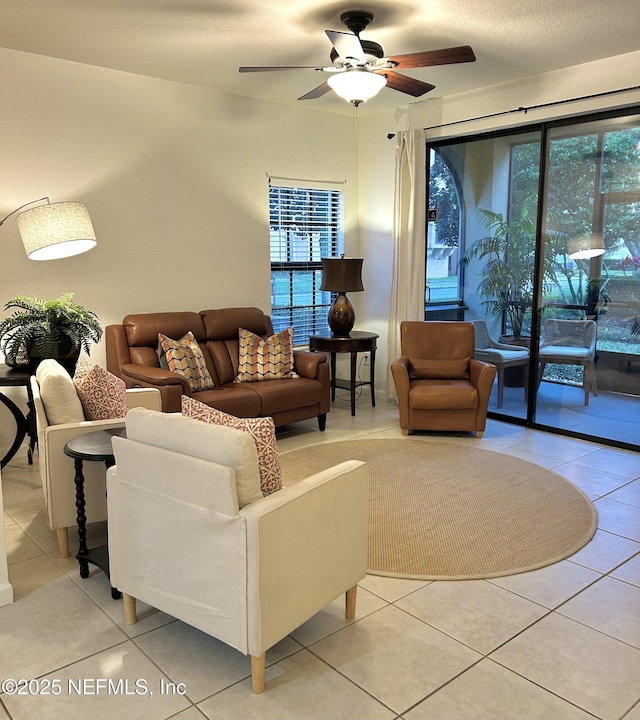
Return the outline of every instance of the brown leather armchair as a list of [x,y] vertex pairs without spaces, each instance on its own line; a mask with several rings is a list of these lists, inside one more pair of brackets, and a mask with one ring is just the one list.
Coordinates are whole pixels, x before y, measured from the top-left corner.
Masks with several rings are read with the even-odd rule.
[[401,430],[404,436],[413,430],[450,431],[474,431],[478,438],[482,437],[485,428],[488,403],[496,373],[495,365],[475,359],[475,342],[474,325],[470,322],[420,321],[402,321],[401,326],[401,357],[390,365],[398,397]]

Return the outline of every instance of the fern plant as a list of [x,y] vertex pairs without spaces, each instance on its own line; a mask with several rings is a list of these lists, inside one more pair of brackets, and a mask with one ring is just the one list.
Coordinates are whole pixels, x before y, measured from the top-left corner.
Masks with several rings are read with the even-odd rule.
[[48,300],[22,296],[11,299],[5,306],[5,311],[13,309],[13,313],[0,323],[0,348],[4,354],[8,364],[26,364],[29,357],[34,356],[41,358],[57,358],[64,354],[84,351],[89,355],[91,342],[99,342],[103,332],[96,313],[73,302],[73,293],[66,293],[54,300]]

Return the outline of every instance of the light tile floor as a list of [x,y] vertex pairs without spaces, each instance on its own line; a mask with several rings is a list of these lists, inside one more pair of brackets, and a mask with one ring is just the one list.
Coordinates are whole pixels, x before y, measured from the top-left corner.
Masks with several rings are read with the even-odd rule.
[[[370,576],[361,584],[356,621],[344,620],[342,597],[267,652],[266,691],[261,697],[251,694],[249,659],[214,639],[144,605],[137,625],[125,626],[121,603],[111,599],[107,580],[99,570],[81,581],[75,560],[57,557],[55,534],[47,529],[37,471],[20,455],[3,472],[6,530],[15,603],[0,609],[0,678],[38,678],[41,695],[0,695],[0,720],[141,718],[299,720],[577,720],[586,718],[640,720],[640,455],[491,421],[482,440],[466,434],[439,436],[435,439],[511,454],[552,469],[583,489],[594,501],[600,516],[599,531],[587,546],[567,560],[533,572],[484,581],[426,582]],[[322,435],[314,422],[295,424],[278,435],[281,452],[320,442],[359,437],[400,437],[395,405],[381,400],[373,410],[366,394],[359,400],[356,417],[351,417],[346,400],[338,398]],[[91,527],[94,543],[105,528]],[[111,679],[111,691],[99,683]]]

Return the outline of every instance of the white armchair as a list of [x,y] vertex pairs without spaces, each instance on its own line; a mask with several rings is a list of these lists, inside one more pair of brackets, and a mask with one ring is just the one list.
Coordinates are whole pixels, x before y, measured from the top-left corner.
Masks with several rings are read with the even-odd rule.
[[265,652],[342,593],[346,593],[346,616],[354,618],[357,583],[365,576],[367,560],[368,480],[366,464],[355,460],[343,463],[239,508],[237,486],[254,484],[260,488],[255,443],[248,433],[180,416],[133,409],[126,417],[127,438],[113,438],[116,465],[107,472],[110,575],[111,583],[123,592],[126,623],[136,622],[136,597],[251,656],[252,690],[258,694],[264,690]]
[[[71,422],[50,425],[44,406],[36,377],[32,376],[30,380],[36,415],[38,443],[39,471],[42,484],[49,527],[57,532],[58,548],[60,557],[69,557],[68,528],[77,525],[76,495],[74,462],[72,458],[64,454],[64,447],[68,441],[80,435],[99,430],[124,427],[124,419]],[[86,513],[88,523],[106,520],[106,503],[105,466],[99,463],[86,463],[84,468],[85,480]],[[161,410],[160,393],[155,389],[127,389],[127,396],[130,407],[144,407],[155,410]]]

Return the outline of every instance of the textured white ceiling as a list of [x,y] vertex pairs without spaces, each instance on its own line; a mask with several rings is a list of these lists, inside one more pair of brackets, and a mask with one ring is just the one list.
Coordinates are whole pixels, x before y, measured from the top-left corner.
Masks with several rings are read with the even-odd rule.
[[[342,12],[354,9],[373,11],[374,20],[361,37],[381,43],[387,56],[471,44],[478,61],[474,63],[403,71],[437,87],[423,98],[438,97],[640,49],[640,0],[387,0],[344,1],[296,0],[3,0],[0,6],[0,46],[138,74],[218,89],[223,91],[289,103],[326,80],[326,74],[309,71],[238,74],[240,65],[328,65],[331,46],[323,30],[346,30],[339,19]],[[362,116],[416,101],[411,97],[387,88],[359,109]],[[315,100],[303,101],[318,109],[351,114],[351,106],[331,93]]]

